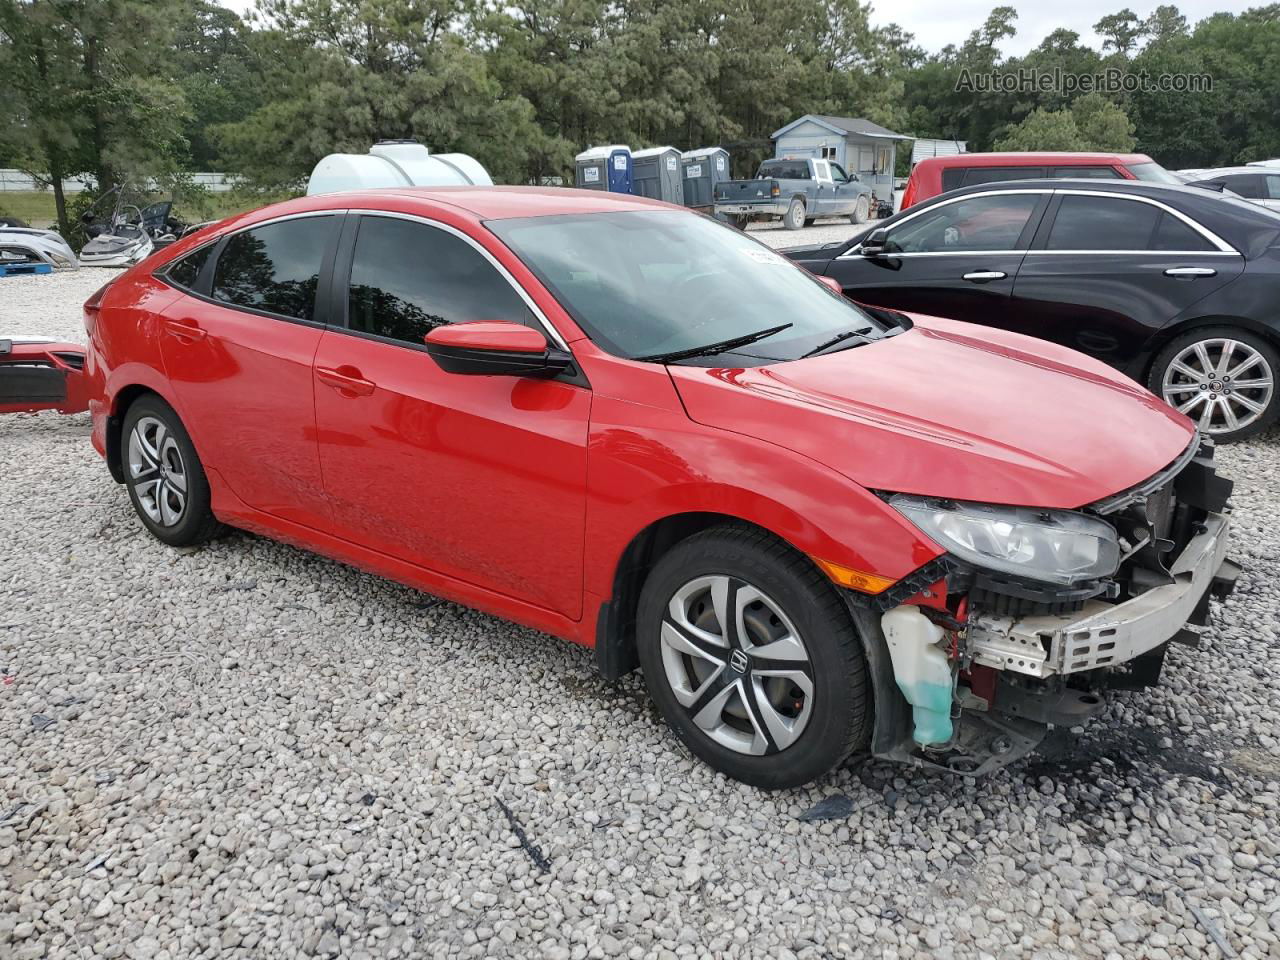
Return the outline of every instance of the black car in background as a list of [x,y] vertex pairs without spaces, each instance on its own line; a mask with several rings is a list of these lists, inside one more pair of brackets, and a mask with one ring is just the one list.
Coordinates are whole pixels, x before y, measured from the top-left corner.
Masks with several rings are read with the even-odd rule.
[[859,232],[846,242],[780,250],[814,273],[836,279],[850,299],[882,307],[948,317],[1048,339],[1097,357],[1145,384],[1219,440],[1237,440],[1264,430],[1280,412],[1276,383],[1280,372],[1280,214],[1237,198],[1187,187],[1114,180],[1080,180],[996,182],[948,192]]

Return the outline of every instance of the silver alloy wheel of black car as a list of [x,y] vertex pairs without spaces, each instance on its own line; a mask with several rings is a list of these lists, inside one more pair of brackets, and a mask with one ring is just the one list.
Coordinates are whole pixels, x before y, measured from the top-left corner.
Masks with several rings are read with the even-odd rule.
[[691,579],[672,594],[661,628],[660,650],[666,679],[677,701],[688,713],[693,723],[715,742],[738,753],[757,756],[784,750],[801,736],[813,712],[813,672],[805,642],[780,606],[757,588],[740,579],[722,574]]
[[1264,355],[1247,343],[1227,337],[1215,337],[1190,343],[1174,357],[1165,370],[1161,385],[1162,396],[1166,402],[1197,422],[1200,430],[1211,435],[1235,433],[1250,426],[1267,412],[1275,389],[1275,372]]
[[186,511],[188,490],[187,470],[176,437],[162,421],[153,416],[145,416],[137,421],[128,439],[128,479],[135,492],[139,506],[151,521],[162,527],[173,527],[181,522]]

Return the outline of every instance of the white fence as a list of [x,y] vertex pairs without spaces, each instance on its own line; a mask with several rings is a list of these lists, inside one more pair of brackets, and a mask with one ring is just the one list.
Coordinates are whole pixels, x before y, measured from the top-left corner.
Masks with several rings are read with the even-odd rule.
[[[15,169],[0,169],[0,192],[45,190],[49,188],[29,175]],[[211,172],[190,173],[192,181],[207,190],[215,193],[228,192],[235,187],[235,178],[224,173]],[[77,177],[63,180],[63,189],[66,194],[79,193],[86,189],[86,183]]]

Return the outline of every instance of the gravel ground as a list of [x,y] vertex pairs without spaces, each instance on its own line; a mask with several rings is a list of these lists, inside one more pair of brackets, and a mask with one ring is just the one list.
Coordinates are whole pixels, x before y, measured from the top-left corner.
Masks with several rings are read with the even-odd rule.
[[[1087,733],[985,780],[932,776],[875,762],[841,771],[807,789],[767,794],[724,779],[690,758],[660,724],[636,676],[612,686],[595,677],[588,651],[413,592],[289,547],[235,532],[201,549],[174,552],[148,537],[88,443],[88,416],[14,415],[0,421],[0,958],[543,957],[1207,958],[1280,956],[1280,531],[1280,442],[1273,436],[1220,451],[1237,485],[1237,553],[1247,572],[1199,650],[1174,649],[1160,689],[1119,696]],[[0,330],[81,338],[79,304],[104,278],[87,270],[78,275],[0,280]],[[804,818],[822,800],[833,820]]]
[[853,226],[847,218],[819,219],[814,226],[794,231],[788,230],[779,221],[771,222],[759,222],[749,225],[748,230],[754,237],[774,248],[824,243],[847,240],[857,230],[863,228]]

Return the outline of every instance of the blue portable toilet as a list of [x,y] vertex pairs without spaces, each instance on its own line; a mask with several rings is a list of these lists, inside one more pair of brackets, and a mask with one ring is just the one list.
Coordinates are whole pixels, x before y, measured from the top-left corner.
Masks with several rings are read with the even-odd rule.
[[624,144],[589,148],[575,157],[575,183],[579,188],[605,190],[612,192],[629,194],[633,192],[633,178],[632,155],[629,147]]

